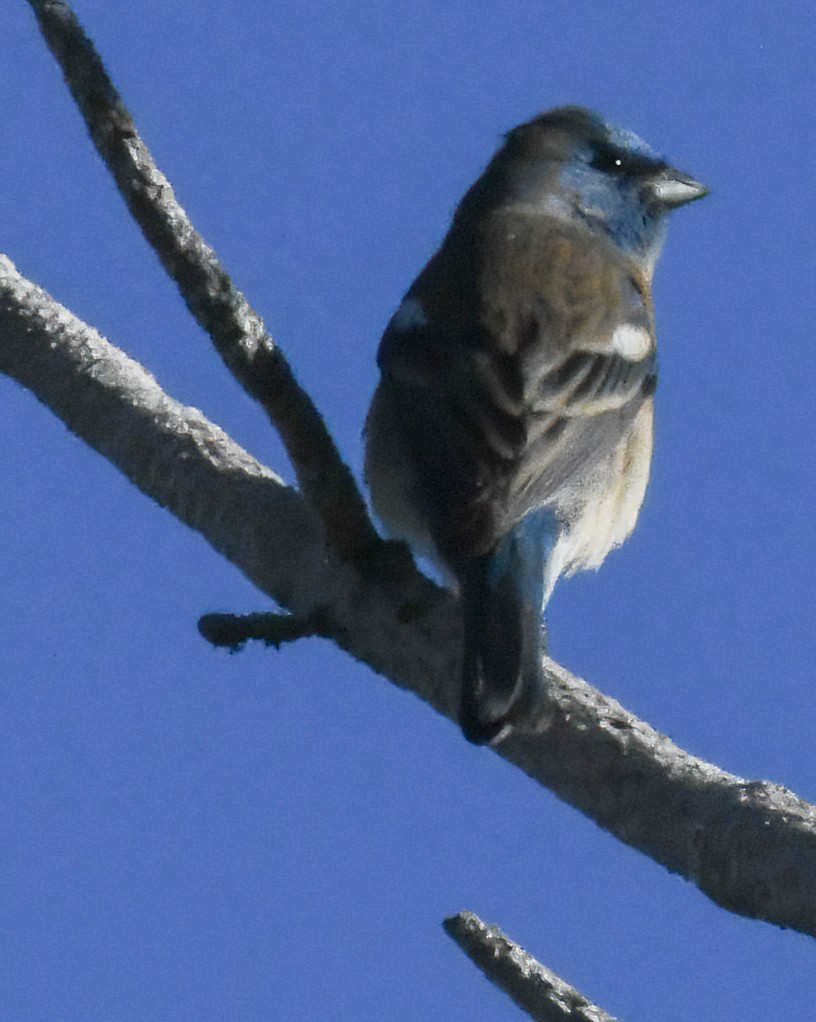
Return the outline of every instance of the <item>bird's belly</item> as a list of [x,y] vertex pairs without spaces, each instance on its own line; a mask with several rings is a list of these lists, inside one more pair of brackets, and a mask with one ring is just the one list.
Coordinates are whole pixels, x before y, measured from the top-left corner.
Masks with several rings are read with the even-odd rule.
[[574,487],[559,496],[556,509],[563,519],[571,523],[558,540],[552,556],[552,581],[561,574],[571,574],[580,570],[599,567],[609,552],[624,542],[634,529],[645,494],[649,477],[653,442],[653,401],[649,400],[643,404],[626,436],[606,459]]

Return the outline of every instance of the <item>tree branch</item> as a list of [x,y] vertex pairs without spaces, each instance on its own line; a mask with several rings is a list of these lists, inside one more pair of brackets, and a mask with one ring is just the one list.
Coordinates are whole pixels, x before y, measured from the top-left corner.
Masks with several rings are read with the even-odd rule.
[[220,356],[248,393],[262,405],[283,441],[294,466],[301,489],[323,520],[328,540],[341,555],[352,559],[364,554],[378,538],[352,474],[342,460],[322,418],[308,394],[300,387],[285,357],[265,329],[263,322],[231,280],[178,202],[170,184],[155,163],[97,53],[65,0],[29,0],[43,35],[60,66],[98,152],[111,173],[130,212],[178,288],[194,318],[211,337]]
[[[352,564],[326,546],[321,521],[303,499],[198,412],[169,398],[150,374],[14,270],[10,262],[0,257],[0,370],[26,386],[76,433],[115,465],[143,491],[197,531],[273,599],[299,618],[319,617],[322,631],[348,652],[453,719],[458,701],[462,625],[456,600],[414,570],[408,559],[392,555],[393,545],[380,543],[366,564]],[[779,785],[736,777],[690,755],[555,662],[546,661],[550,698],[537,734],[511,735],[496,751],[619,838],[696,884],[717,903],[735,912],[816,935],[816,809]]]
[[[197,411],[168,397],[152,375],[16,271],[11,262],[0,255],[0,369],[30,390],[66,424],[72,431],[121,470],[138,488],[202,535],[221,553],[241,567],[258,587],[283,603],[293,602],[292,593],[303,591],[302,579],[315,577],[314,604],[321,598],[323,534],[319,522],[302,498]],[[259,530],[255,524],[267,515],[274,527]],[[303,595],[297,603],[306,610],[311,598]]]
[[444,920],[443,928],[489,980],[505,992],[523,1011],[539,1022],[617,1022],[614,1018],[586,999],[582,994],[540,963],[519,945],[508,939],[498,927],[487,925],[473,913],[463,912]]

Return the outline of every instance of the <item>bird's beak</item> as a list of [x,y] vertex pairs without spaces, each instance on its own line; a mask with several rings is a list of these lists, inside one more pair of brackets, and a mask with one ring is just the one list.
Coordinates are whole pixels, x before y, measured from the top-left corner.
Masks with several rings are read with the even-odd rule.
[[673,168],[669,167],[664,169],[652,179],[648,186],[654,200],[667,207],[674,208],[703,197],[709,193],[709,189],[697,180]]

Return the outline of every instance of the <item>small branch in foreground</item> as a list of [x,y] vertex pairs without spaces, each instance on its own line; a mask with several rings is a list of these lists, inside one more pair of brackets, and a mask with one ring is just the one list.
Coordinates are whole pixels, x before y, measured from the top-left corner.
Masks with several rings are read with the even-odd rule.
[[301,616],[268,612],[237,615],[225,613],[212,613],[204,615],[199,619],[198,628],[201,635],[214,646],[227,647],[235,653],[250,640],[257,640],[279,649],[281,645],[308,637],[327,636],[327,629],[321,613],[317,610],[313,615]]
[[262,320],[239,291],[177,201],[170,183],[157,167],[93,45],[65,0],[29,0],[44,38],[60,66],[98,152],[111,173],[130,212],[176,285],[194,318],[211,337],[222,359],[248,393],[262,405],[283,441],[296,472],[301,490],[323,520],[328,540],[341,556],[355,560],[376,544],[377,536],[352,473],[342,460],[322,417],[307,394],[299,385],[284,355],[265,329]]
[[582,994],[540,963],[521,947],[506,937],[498,927],[487,925],[473,913],[462,912],[443,920],[444,929],[489,980],[501,989],[528,1015],[539,1022],[617,1022],[614,1018],[585,998]]

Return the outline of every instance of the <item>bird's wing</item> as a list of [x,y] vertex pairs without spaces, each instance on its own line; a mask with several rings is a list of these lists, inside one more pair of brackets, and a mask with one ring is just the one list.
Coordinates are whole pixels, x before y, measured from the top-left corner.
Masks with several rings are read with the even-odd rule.
[[379,354],[383,373],[400,381],[399,392],[411,444],[435,513],[437,541],[444,556],[463,559],[487,551],[506,530],[533,508],[552,501],[560,491],[607,456],[622,439],[644,400],[655,390],[656,362],[651,309],[645,286],[638,282],[631,267],[609,245],[594,243],[557,223],[548,231],[525,215],[506,214],[492,222],[473,248],[475,261],[463,278],[476,281],[470,295],[451,286],[442,250],[419,279],[387,329]]

